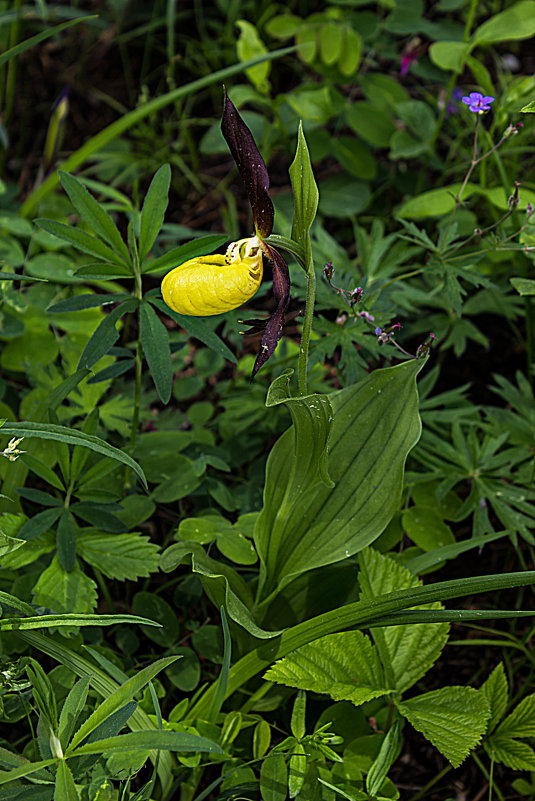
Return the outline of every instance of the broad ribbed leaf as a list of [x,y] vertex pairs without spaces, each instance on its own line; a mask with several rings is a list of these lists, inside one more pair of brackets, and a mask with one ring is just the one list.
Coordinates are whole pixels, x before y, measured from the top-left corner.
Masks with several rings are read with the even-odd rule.
[[[387,674],[391,676],[395,688],[399,693],[403,693],[417,682],[432,666],[438,658],[447,641],[449,630],[449,624],[444,622],[435,624],[419,624],[403,625],[374,629],[372,633],[373,640],[380,636],[384,641],[385,651],[383,659],[388,655],[389,663]],[[361,570],[359,580],[362,590],[360,596],[362,600],[369,601],[382,598],[388,593],[422,586],[422,582],[404,567],[398,564],[391,558],[369,548],[361,552],[359,559]],[[440,602],[417,607],[419,609],[438,610],[443,608]]]
[[287,797],[287,785],[288,775],[286,763],[284,756],[278,753],[271,753],[263,760],[260,773],[260,788],[262,801],[286,801]]
[[[327,465],[334,488],[321,483],[294,485],[292,498],[287,496],[288,476],[297,475],[300,468],[296,463],[296,453],[304,453],[311,442],[307,432],[305,444],[297,441],[301,430],[293,426],[278,439],[268,458],[263,510],[255,528],[255,543],[263,564],[270,566],[264,593],[282,587],[302,572],[341,560],[356,553],[375,540],[385,528],[398,506],[402,486],[404,465],[408,453],[418,440],[421,428],[418,412],[418,401],[415,378],[424,363],[413,360],[394,367],[376,371],[358,384],[328,395],[333,411],[333,420],[328,444]],[[316,418],[318,422],[324,413],[318,406]]]
[[165,667],[173,663],[179,657],[173,656],[158,660],[145,668],[129,679],[106,698],[81,726],[71,741],[68,751],[72,752],[96,727],[102,723],[113,713],[122,707]]
[[367,636],[357,631],[329,635],[298,649],[283,659],[276,662],[273,667],[264,674],[264,679],[272,681],[312,692],[327,694],[336,701],[347,700],[358,706],[374,698],[383,696],[392,692],[384,686],[381,664],[375,648]]
[[488,733],[492,732],[505,713],[508,700],[508,685],[502,661],[495,668],[480,689],[487,698],[489,702],[491,711],[491,715],[488,726]]
[[130,264],[130,254],[113,220],[87,190],[74,176],[62,171],[58,171],[59,178],[73,205],[80,215],[89,225],[97,235],[107,243],[126,264]]
[[171,355],[167,330],[152,307],[147,302],[142,302],[140,306],[140,327],[142,347],[159,396],[162,403],[167,404],[171,396],[172,384],[172,370]]
[[153,178],[146,195],[140,217],[139,255],[140,261],[143,261],[149,252],[163,224],[165,213],[168,203],[168,197],[171,174],[170,164],[164,164],[158,169]]
[[454,767],[458,767],[475,747],[479,744],[486,729],[490,713],[488,701],[482,693],[472,688],[452,686],[443,688],[416,697],[404,702],[395,702],[400,713],[437,748],[450,762]]
[[73,445],[80,445],[129,466],[139,477],[146,488],[147,486],[145,475],[139,464],[121,450],[113,446],[96,436],[87,434],[76,429],[53,424],[28,422],[20,423],[10,423],[0,428],[0,434],[21,437],[33,437],[51,440]]

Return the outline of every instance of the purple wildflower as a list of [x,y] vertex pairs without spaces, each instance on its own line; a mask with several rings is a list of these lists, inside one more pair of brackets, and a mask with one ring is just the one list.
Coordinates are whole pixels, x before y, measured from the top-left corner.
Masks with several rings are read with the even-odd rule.
[[364,311],[358,312],[360,317],[371,323],[374,322],[374,316],[369,313],[370,312]]
[[471,92],[469,96],[462,97],[462,102],[469,106],[469,111],[476,113],[481,113],[490,110],[490,104],[496,99],[491,96],[484,96],[478,92]]

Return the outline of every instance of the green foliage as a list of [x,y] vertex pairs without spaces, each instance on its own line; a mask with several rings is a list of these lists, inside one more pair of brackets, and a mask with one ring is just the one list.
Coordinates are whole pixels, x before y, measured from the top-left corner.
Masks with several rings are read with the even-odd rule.
[[[529,776],[514,779],[514,771],[535,771],[533,665],[529,649],[532,586],[534,410],[532,313],[535,185],[531,184],[534,80],[526,71],[535,18],[534,0],[516,0],[490,8],[470,1],[330,2],[308,11],[293,0],[285,8],[242,0],[216,3],[209,16],[186,4],[137,5],[132,15],[115,2],[91,17],[40,2],[0,11],[0,419],[5,440],[0,467],[0,719],[8,733],[0,747],[1,798],[82,801],[230,798],[315,801],[397,799],[407,783],[408,746],[426,739],[455,768],[473,753],[466,792],[475,796],[488,780],[490,794],[535,796]],[[223,81],[270,168],[275,227],[266,244],[288,254],[291,288],[289,301],[278,261],[273,272],[276,310],[268,288],[271,266],[264,262],[265,282],[246,308],[205,319],[176,314],[161,299],[159,281],[169,271],[251,233],[246,200],[218,125]],[[449,790],[447,767],[430,763],[417,778],[417,796]],[[285,334],[252,384],[248,381],[266,324]],[[34,87],[56,95],[50,62],[61,76],[74,52],[78,64],[57,104],[47,111]],[[474,91],[494,97],[490,111],[477,115],[459,100]],[[268,178],[252,163],[256,197],[267,199]],[[475,608],[479,592],[487,593],[486,609]],[[52,35],[62,47],[47,50]]]

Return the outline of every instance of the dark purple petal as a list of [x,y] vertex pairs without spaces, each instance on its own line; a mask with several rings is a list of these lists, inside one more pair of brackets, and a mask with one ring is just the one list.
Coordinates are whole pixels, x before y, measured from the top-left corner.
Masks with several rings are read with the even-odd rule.
[[274,214],[273,205],[268,194],[270,182],[266,166],[258,150],[251,132],[228,97],[225,89],[225,102],[221,125],[222,132],[231,152],[246,189],[252,209],[257,233],[262,238],[268,237],[273,228]]
[[282,335],[285,315],[289,302],[290,292],[290,285],[289,270],[285,261],[278,251],[264,243],[263,244],[266,254],[272,263],[273,269],[273,293],[277,302],[277,308],[266,324],[261,343],[261,347],[254,364],[252,378],[271,356]]

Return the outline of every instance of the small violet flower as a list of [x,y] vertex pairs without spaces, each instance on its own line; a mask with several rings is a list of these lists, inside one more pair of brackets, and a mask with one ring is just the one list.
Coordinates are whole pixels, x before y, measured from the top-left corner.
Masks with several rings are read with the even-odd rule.
[[401,328],[401,324],[397,323],[385,330],[381,329],[380,327],[376,327],[375,332],[379,345],[383,345],[392,339],[396,330]]
[[361,311],[360,313],[359,311],[359,316],[364,319],[368,322],[372,323],[375,319],[373,315],[366,311]]
[[481,113],[490,110],[490,104],[496,99],[491,96],[484,96],[478,92],[471,92],[469,96],[462,97],[462,102],[469,106],[469,111],[475,113]]

